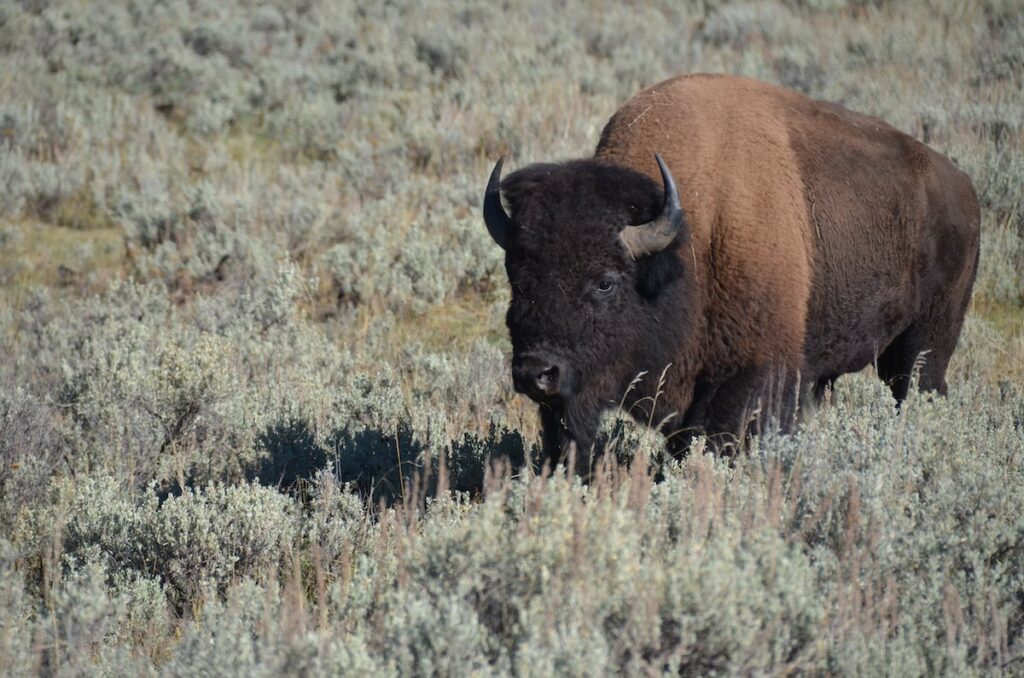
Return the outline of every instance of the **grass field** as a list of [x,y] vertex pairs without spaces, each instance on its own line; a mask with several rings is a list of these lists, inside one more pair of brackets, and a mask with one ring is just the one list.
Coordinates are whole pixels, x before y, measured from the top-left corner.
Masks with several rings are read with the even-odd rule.
[[[310,0],[296,3],[0,0],[0,624],[0,675],[377,675],[828,674],[931,675],[1024,674],[1024,9],[1018,0],[787,0],[783,2],[357,2]],[[792,436],[766,436],[732,466],[706,453],[699,440],[683,462],[663,459],[660,435],[612,417],[619,459],[589,485],[531,471],[538,431],[532,406],[511,391],[503,314],[509,298],[501,258],[478,216],[483,187],[494,160],[505,153],[508,166],[590,155],[606,118],[640,88],[681,72],[728,72],[764,79],[882,117],[954,159],[974,179],[983,207],[981,269],[944,400],[913,396],[900,412],[871,373],[846,376],[826,404]]]

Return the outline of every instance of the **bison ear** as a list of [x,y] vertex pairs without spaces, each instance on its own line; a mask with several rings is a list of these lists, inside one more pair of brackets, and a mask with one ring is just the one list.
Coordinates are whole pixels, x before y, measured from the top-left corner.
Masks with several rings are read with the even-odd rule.
[[654,155],[663,178],[664,198],[660,214],[653,220],[645,224],[625,227],[620,233],[620,239],[634,260],[662,251],[673,242],[684,226],[684,217],[674,179],[660,155]]
[[500,190],[501,171],[504,158],[500,157],[491,173],[485,192],[483,204],[483,217],[489,233],[494,241],[503,249],[507,249],[508,240],[512,227],[512,221],[501,203]]
[[636,283],[638,292],[646,299],[655,299],[671,284],[683,278],[685,273],[685,262],[678,252],[672,249],[665,249],[637,261]]
[[655,299],[667,287],[684,276],[685,268],[684,261],[674,249],[669,247],[677,239],[685,242],[689,237],[689,226],[686,222],[680,205],[675,183],[670,172],[660,156],[655,156],[662,174],[664,189],[664,199],[659,216],[649,223],[625,228],[622,237],[627,249],[637,262],[637,280],[638,290],[644,298]]

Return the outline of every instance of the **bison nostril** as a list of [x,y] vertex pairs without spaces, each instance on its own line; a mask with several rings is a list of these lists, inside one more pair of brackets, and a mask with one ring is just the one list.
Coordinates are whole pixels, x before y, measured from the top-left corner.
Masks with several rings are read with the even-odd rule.
[[524,352],[513,357],[512,368],[513,382],[517,391],[528,395],[536,399],[541,399],[560,396],[568,384],[569,374],[564,364],[556,357],[543,353],[528,353]]
[[557,391],[559,371],[557,366],[551,366],[537,374],[536,379],[536,384],[540,390],[549,394]]

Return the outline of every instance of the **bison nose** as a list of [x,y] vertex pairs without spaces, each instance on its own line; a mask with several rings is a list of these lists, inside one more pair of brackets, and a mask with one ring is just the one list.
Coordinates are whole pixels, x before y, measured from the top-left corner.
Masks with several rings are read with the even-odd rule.
[[538,354],[528,354],[515,358],[512,368],[514,384],[517,390],[528,395],[556,396],[560,393],[560,379],[564,371],[561,365],[549,356]]

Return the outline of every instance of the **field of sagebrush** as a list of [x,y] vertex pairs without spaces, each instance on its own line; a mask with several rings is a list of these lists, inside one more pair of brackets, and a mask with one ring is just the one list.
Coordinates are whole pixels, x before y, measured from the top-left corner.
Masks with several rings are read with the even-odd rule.
[[[653,2],[338,2],[0,0],[0,675],[607,674],[1024,674],[1024,10],[1018,0],[830,0]],[[842,378],[830,400],[792,436],[768,436],[732,466],[695,448],[681,463],[662,459],[659,435],[620,421],[616,441],[619,461],[589,485],[532,471],[537,428],[532,407],[511,392],[503,316],[508,297],[500,255],[479,218],[482,189],[495,158],[505,153],[509,166],[589,155],[608,116],[637,90],[679,72],[747,74],[882,117],[952,157],[973,178],[983,205],[981,269],[945,399],[911,398],[900,412],[870,373]]]

